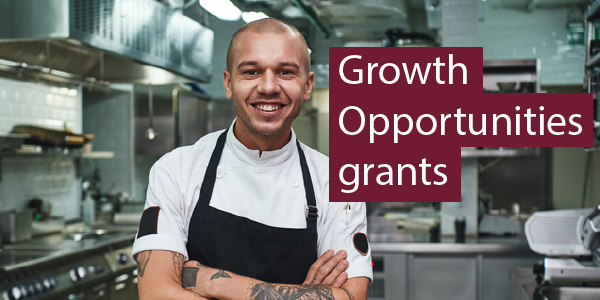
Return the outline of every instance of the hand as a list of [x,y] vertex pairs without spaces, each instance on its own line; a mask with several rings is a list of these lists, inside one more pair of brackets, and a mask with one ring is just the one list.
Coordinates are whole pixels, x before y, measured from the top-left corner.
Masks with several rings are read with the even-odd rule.
[[339,288],[345,283],[348,277],[347,273],[345,271],[349,265],[348,261],[346,260],[347,254],[344,250],[340,250],[334,256],[334,252],[331,248],[322,255],[317,260],[310,268],[303,285],[314,284],[321,284],[328,285]]

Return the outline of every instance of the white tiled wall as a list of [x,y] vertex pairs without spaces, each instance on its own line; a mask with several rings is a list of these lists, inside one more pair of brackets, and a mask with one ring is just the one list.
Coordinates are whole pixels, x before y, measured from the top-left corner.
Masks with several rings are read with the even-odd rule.
[[13,157],[11,156],[2,158],[2,180],[0,183],[0,209],[24,208],[28,200],[35,198],[39,198],[49,201],[52,205],[52,215],[57,216],[63,216],[67,219],[79,218],[80,189],[73,159],[67,158],[45,157]]
[[81,133],[81,94],[77,88],[56,87],[39,83],[23,82],[4,78],[0,78],[0,133],[7,133],[11,131],[13,125],[18,124],[27,124],[62,130],[65,125],[76,133]]
[[[3,156],[2,161],[2,181],[0,181],[0,209],[24,208],[28,200],[37,197],[51,202],[53,206],[52,214],[58,216],[64,216],[68,219],[79,218],[80,181],[76,176],[76,169],[73,158],[59,157]],[[11,131],[12,127],[17,124],[27,124],[62,130],[65,126],[77,133],[81,133],[82,124],[81,117],[81,93],[78,87],[65,88],[38,83],[26,82],[0,78],[0,134],[5,134]]]
[[477,46],[477,26],[478,0],[444,0],[442,3],[442,45],[445,47],[470,47]]
[[542,62],[541,77],[541,83],[548,85],[582,84],[584,71],[584,55],[585,51],[583,45],[567,45],[567,24],[568,14],[575,8],[571,7],[543,8],[537,8],[530,12],[524,9],[513,9],[497,7],[489,7],[484,21],[478,24],[478,44],[483,47],[484,59],[517,59],[540,58]]
[[133,116],[132,85],[111,86],[111,92],[107,93],[102,91],[84,92],[85,100],[83,111],[83,126],[86,132],[93,133],[95,137],[93,144],[93,151],[114,151],[115,155],[113,159],[107,159],[88,161],[84,169],[98,168],[100,173],[102,186],[100,191],[109,193],[126,192],[133,195]]

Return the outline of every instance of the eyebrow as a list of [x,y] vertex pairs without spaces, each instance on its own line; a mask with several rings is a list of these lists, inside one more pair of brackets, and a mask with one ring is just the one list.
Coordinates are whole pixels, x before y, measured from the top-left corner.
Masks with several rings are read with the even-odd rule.
[[[255,66],[259,65],[259,62],[255,61],[243,61],[245,62],[241,62],[237,67],[238,70],[243,67],[248,66]],[[277,65],[281,66],[290,67],[297,69],[298,71],[300,70],[300,66],[298,64],[291,62],[281,62]]]

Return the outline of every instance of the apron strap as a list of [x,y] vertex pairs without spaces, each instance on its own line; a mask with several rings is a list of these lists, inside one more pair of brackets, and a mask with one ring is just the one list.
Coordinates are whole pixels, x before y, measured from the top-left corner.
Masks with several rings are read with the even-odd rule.
[[199,198],[199,202],[204,204],[209,205],[213,192],[216,179],[216,175],[218,166],[224,147],[227,133],[229,128],[228,127],[218,138],[217,143],[213,151],[208,165],[205,174],[203,182],[201,187]]
[[297,141],[297,146],[299,154],[300,161],[302,173],[307,202],[307,229],[316,229],[317,227],[318,210],[316,204],[316,199],[311,177],[307,162],[303,151],[298,140]]
[[[213,151],[205,173],[204,179],[200,189],[199,202],[206,205],[210,204],[215,183],[217,170],[224,147],[228,130],[227,128],[218,138],[217,143]],[[317,229],[318,210],[316,204],[316,199],[311,177],[307,162],[305,157],[304,152],[301,148],[299,141],[297,141],[297,146],[299,153],[300,162],[307,202],[307,229]]]

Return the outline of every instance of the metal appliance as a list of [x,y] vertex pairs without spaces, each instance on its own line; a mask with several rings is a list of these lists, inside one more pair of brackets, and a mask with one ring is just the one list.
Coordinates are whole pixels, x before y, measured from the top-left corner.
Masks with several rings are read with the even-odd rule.
[[[0,252],[0,300],[19,300],[23,299],[48,300],[137,300],[137,278],[136,265],[130,255],[132,250],[133,235],[126,234],[112,242],[100,242],[96,239],[83,237],[79,241],[69,240],[63,240],[61,235],[46,238],[55,242],[44,245],[38,244],[21,245],[17,247],[5,248]],[[58,250],[57,245],[67,245],[80,249],[73,251]]]
[[184,15],[181,10],[172,10],[165,2],[150,0],[49,0],[45,1],[27,0],[0,0],[0,74],[21,78],[31,77],[36,80],[97,84],[112,82],[138,82],[160,84],[195,81],[206,82],[210,80],[214,32],[196,21]]
[[544,264],[535,266],[534,271],[538,278],[539,283],[554,285],[600,285],[600,206],[596,208],[535,212],[525,224],[525,233],[530,247],[533,251],[547,256],[544,260]]
[[0,239],[4,241],[4,243],[20,243],[31,239],[32,235],[32,220],[33,210],[11,210],[9,211],[4,211],[0,212]]

